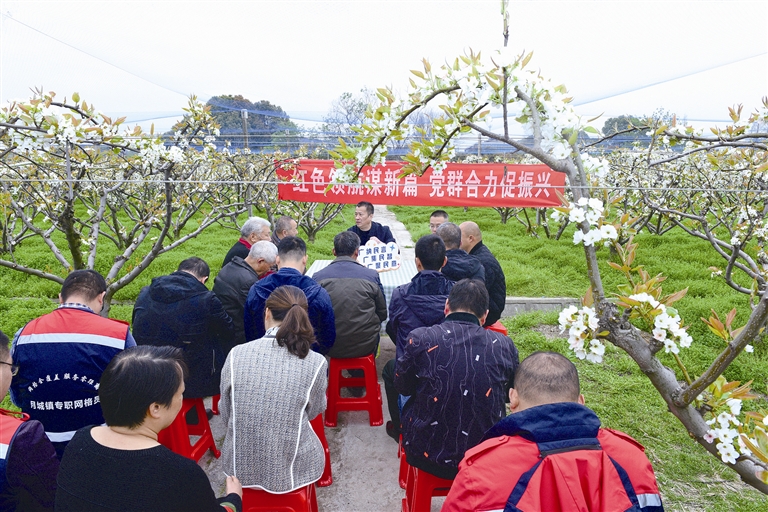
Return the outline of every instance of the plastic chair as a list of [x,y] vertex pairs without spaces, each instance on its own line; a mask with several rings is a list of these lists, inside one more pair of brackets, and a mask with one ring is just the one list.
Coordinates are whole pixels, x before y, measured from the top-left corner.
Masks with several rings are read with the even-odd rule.
[[218,394],[212,396],[212,400],[211,411],[214,415],[218,415],[220,414],[218,406],[220,398],[220,394]]
[[332,472],[329,448],[324,430],[323,414],[319,414],[310,422],[311,426],[321,442],[325,455],[325,466],[324,471],[320,479],[315,483],[319,487],[324,487],[329,486],[333,483]]
[[406,489],[407,485],[407,478],[409,465],[407,463],[405,454],[402,445],[402,435],[400,435],[399,443],[398,448],[398,458],[400,458],[400,465],[398,477],[399,484],[402,489]]
[[486,327],[486,329],[493,331],[498,332],[506,336],[508,335],[508,331],[507,328],[499,321],[497,321],[491,325]]
[[307,486],[288,493],[280,494],[274,494],[263,490],[244,488],[242,500],[243,504],[243,512],[318,512],[318,507],[314,483]]
[[[402,512],[429,512],[431,509],[431,503],[432,497],[441,496],[447,496],[454,480],[442,479],[427,472],[408,465],[408,472],[405,497],[402,501]],[[405,459],[405,453],[401,456]]]
[[[195,461],[199,461],[207,450],[210,448],[216,458],[220,457],[220,452],[216,447],[202,398],[194,398],[192,399],[184,399],[181,410],[171,425],[158,434],[158,441],[175,453],[182,455]],[[192,408],[196,409],[198,421],[196,425],[187,425],[186,416]],[[196,442],[190,443],[190,436],[201,436]]]
[[[327,391],[327,407],[325,413],[325,426],[336,427],[338,411],[349,411],[364,410],[369,412],[369,426],[379,426],[383,424],[383,416],[381,390],[378,382],[374,356],[370,355],[364,357],[343,359],[331,358],[329,368],[329,381]],[[365,386],[365,396],[361,397],[341,398],[341,387],[362,387]],[[364,371],[364,377],[343,377],[340,372],[351,369],[360,369]]]

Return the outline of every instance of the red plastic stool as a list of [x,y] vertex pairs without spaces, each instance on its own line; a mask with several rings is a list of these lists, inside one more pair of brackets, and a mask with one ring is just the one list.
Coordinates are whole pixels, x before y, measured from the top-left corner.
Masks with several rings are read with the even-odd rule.
[[[181,410],[171,425],[158,433],[158,441],[175,453],[185,456],[197,462],[209,448],[217,459],[220,455],[220,451],[216,448],[202,398],[184,399]],[[198,423],[194,425],[188,425],[186,421],[186,415],[193,408],[197,409]],[[189,436],[201,436],[193,445]]]
[[408,472],[405,498],[402,501],[402,512],[429,512],[431,508],[431,503],[432,497],[439,496],[447,496],[453,482],[453,480],[442,479],[431,474],[409,465]]
[[312,484],[289,493],[279,494],[273,494],[263,490],[244,488],[242,500],[243,504],[243,512],[318,512],[317,500],[314,485]]
[[500,321],[496,321],[496,322],[485,328],[492,331],[498,332],[504,335],[508,335],[508,331],[507,329]]
[[214,415],[218,415],[220,414],[218,406],[220,398],[220,394],[218,394],[212,396],[212,400],[211,411]]
[[407,477],[409,465],[407,464],[406,457],[404,451],[402,447],[402,435],[400,435],[399,443],[398,448],[398,458],[400,458],[400,465],[398,478],[400,487],[405,490],[407,486]]
[[[342,410],[364,410],[369,412],[369,426],[379,426],[383,424],[382,400],[380,387],[378,383],[374,355],[363,357],[342,359],[330,358],[329,380],[327,391],[327,407],[325,413],[325,426],[336,427],[338,412]],[[346,398],[341,398],[341,387],[360,387],[365,386],[365,396],[358,398],[354,397]],[[342,377],[341,371],[350,369],[360,369],[364,371],[364,377]]]
[[311,426],[321,442],[325,453],[325,466],[324,471],[320,479],[316,483],[317,486],[322,487],[330,486],[333,482],[329,448],[324,431],[323,414],[319,414],[310,422]]

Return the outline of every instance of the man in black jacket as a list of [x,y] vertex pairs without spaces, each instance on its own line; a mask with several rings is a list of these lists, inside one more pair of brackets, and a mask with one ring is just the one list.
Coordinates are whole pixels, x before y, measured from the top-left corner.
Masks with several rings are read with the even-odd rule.
[[465,278],[472,279],[478,279],[485,282],[485,271],[479,259],[470,255],[460,247],[461,243],[461,229],[456,224],[449,222],[445,222],[438,227],[436,233],[444,241],[446,248],[446,254],[447,262],[443,267],[441,271],[446,277],[453,281],[458,281]]
[[[262,278],[272,273],[271,268],[276,264],[277,248],[271,241],[259,241],[252,245],[248,255],[245,259],[235,256],[228,264],[223,267],[214,280],[213,291],[221,302],[226,312],[233,319],[234,331],[233,346],[247,342],[244,329],[244,305],[249,292],[252,285]],[[225,350],[227,354],[232,347]]]
[[461,236],[461,249],[480,260],[485,270],[485,285],[489,295],[489,312],[483,326],[489,326],[499,320],[505,307],[506,297],[506,285],[504,273],[500,265],[487,246],[483,245],[481,232],[476,222],[468,221],[460,224]]
[[181,262],[177,271],[169,275],[154,278],[151,284],[141,290],[134,307],[132,320],[134,337],[138,345],[168,345],[183,349],[185,361],[189,369],[184,395],[185,399],[212,396],[219,393],[220,373],[226,347],[231,346],[234,325],[216,295],[205,287],[210,271],[206,262],[194,256]]

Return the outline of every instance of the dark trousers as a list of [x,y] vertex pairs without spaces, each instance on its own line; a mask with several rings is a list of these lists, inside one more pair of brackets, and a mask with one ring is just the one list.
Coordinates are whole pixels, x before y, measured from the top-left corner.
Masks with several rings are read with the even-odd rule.
[[384,383],[388,409],[396,432],[398,435],[400,432],[400,424],[401,426],[400,411],[398,405],[398,399],[399,395],[394,386],[395,364],[395,358],[386,363],[382,370],[382,379]]

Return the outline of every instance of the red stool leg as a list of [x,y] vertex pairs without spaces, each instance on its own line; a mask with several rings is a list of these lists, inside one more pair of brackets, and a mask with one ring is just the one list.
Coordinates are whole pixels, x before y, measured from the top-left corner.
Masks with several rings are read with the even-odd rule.
[[404,451],[402,447],[402,434],[400,437],[398,448],[398,456],[400,459],[400,465],[398,478],[399,484],[402,489],[406,489],[407,483],[407,478],[409,465],[407,464],[406,457]]
[[[325,425],[331,427],[336,426],[338,411],[343,410],[364,410],[369,412],[369,424],[375,427],[383,424],[382,400],[381,392],[376,373],[375,359],[373,355],[359,358],[339,359],[332,358],[329,367],[329,381],[327,395],[327,407],[325,415]],[[365,397],[341,398],[341,387],[359,387],[365,386]],[[360,369],[364,371],[364,377],[341,377],[341,370]]]
[[325,456],[325,466],[324,471],[320,479],[316,483],[317,486],[324,487],[331,485],[333,483],[332,472],[329,448],[324,430],[324,423],[322,414],[317,415],[310,423],[314,431],[320,440],[324,450]]
[[[184,399],[182,408],[172,424],[158,434],[158,441],[175,453],[182,455],[197,462],[207,450],[211,449],[217,459],[220,455],[220,451],[216,448],[211,429],[206,415],[202,397],[193,399]],[[188,425],[186,421],[186,415],[192,408],[196,409],[198,420],[197,425]],[[192,445],[189,435],[200,436],[199,440]]]
[[212,396],[212,403],[211,410],[214,415],[218,415],[220,414],[218,406],[220,398],[220,394],[218,394]]

